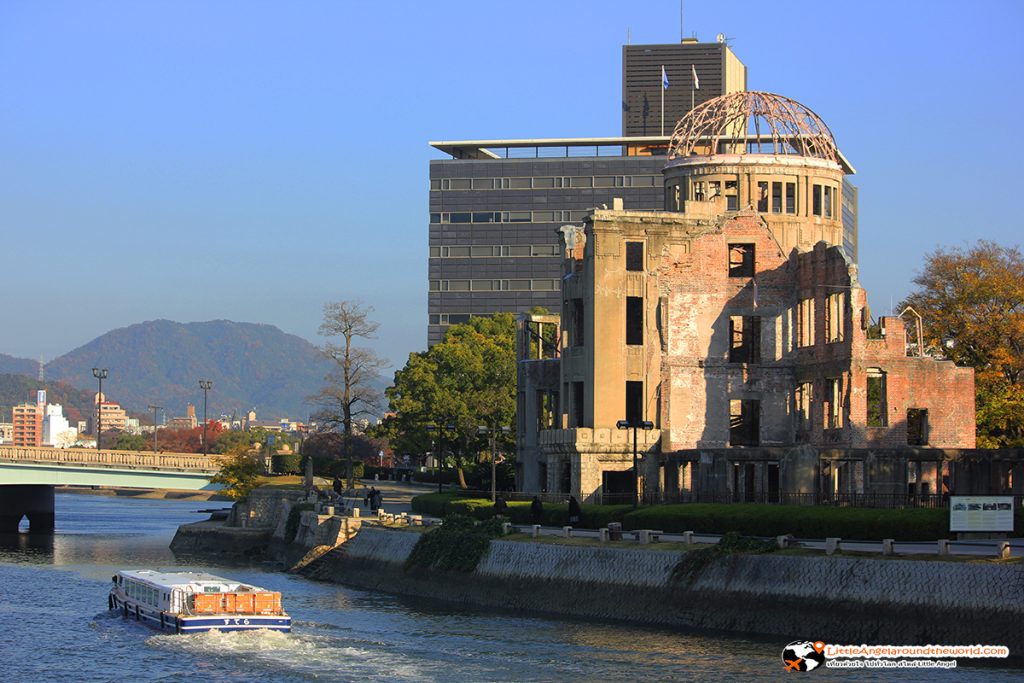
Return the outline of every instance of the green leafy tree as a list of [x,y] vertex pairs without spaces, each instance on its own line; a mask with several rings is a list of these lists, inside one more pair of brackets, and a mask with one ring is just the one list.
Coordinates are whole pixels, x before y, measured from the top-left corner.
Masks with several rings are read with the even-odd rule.
[[103,438],[105,448],[107,443],[112,444],[108,447],[113,450],[134,451],[144,451],[152,448],[152,442],[144,436],[140,434],[129,434],[125,432],[113,431],[104,432]]
[[220,457],[220,470],[210,481],[226,486],[223,493],[235,499],[245,498],[256,486],[262,474],[262,465],[257,455],[248,453],[248,448],[241,446]]
[[[410,354],[406,367],[395,373],[395,383],[386,393],[395,416],[386,422],[386,432],[396,452],[423,452],[433,437],[427,425],[439,425],[445,428],[441,434],[432,433],[438,450],[450,455],[457,469],[460,486],[466,487],[464,465],[485,448],[488,437],[479,433],[478,427],[494,425],[514,427],[516,370],[515,351],[515,323],[512,314],[502,313],[488,318],[472,318],[469,322],[450,327],[443,341],[424,352]],[[514,444],[514,433],[501,433],[500,445]]]
[[902,304],[914,307],[923,317],[925,345],[958,364],[973,367],[976,372],[976,403],[978,446],[983,447],[1024,447],[1024,260],[1019,249],[982,240],[969,248],[938,249],[927,256],[923,270],[914,281],[918,288]]

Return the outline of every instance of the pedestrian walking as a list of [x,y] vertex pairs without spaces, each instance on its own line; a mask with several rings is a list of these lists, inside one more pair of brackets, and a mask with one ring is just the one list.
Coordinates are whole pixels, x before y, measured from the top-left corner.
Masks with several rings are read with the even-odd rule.
[[333,482],[332,487],[335,494],[338,499],[342,498],[343,485],[342,481],[339,475],[336,475]]
[[530,510],[531,522],[536,525],[540,525],[543,517],[543,505],[539,497],[540,496],[534,496],[531,503]]
[[568,520],[570,526],[576,526],[580,524],[582,516],[582,511],[579,503],[574,496],[570,496],[568,503]]
[[494,516],[506,516],[508,506],[506,502],[503,497],[499,495],[496,498],[494,505]]

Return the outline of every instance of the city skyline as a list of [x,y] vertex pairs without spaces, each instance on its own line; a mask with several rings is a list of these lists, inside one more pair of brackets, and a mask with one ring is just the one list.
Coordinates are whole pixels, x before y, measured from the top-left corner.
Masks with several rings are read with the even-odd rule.
[[[381,326],[377,348],[399,368],[408,352],[425,349],[428,161],[439,156],[427,140],[617,135],[621,124],[621,48],[629,36],[632,43],[671,43],[680,39],[678,2],[661,2],[637,7],[568,3],[555,5],[527,2],[516,13],[461,3],[390,10],[316,3],[302,6],[227,4],[6,6],[0,10],[0,64],[10,81],[0,98],[0,146],[9,163],[0,169],[6,248],[9,257],[1,281],[8,292],[31,293],[37,305],[8,307],[0,337],[0,353],[51,360],[114,328],[162,318],[186,322],[222,319],[269,323],[314,342],[325,301],[357,298],[375,307]],[[1020,220],[1004,217],[992,186],[1014,171],[998,131],[1012,130],[1023,94],[1005,87],[1005,72],[1021,62],[1024,11],[1012,3],[988,3],[968,14],[952,3],[871,4],[823,19],[797,3],[779,3],[770,15],[747,7],[687,7],[684,32],[707,42],[721,31],[749,70],[748,88],[793,96],[823,116],[858,173],[851,180],[861,189],[860,228],[861,277],[877,314],[906,295],[926,252],[983,238],[1012,246],[1019,240]],[[959,175],[981,161],[986,171]]]

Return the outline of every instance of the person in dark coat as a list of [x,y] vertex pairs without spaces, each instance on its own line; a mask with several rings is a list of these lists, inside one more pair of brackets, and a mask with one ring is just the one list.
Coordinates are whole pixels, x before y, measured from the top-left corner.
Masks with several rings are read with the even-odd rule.
[[339,499],[341,498],[343,489],[343,484],[341,479],[339,475],[336,475],[334,479],[332,487],[334,492]]
[[506,516],[507,512],[507,504],[503,497],[499,495],[496,498],[494,505],[494,512],[495,516]]
[[580,524],[582,516],[582,511],[580,505],[574,496],[570,496],[568,504],[568,521],[571,526],[576,526]]
[[540,496],[534,496],[532,500],[530,508],[531,522],[538,525],[541,524],[543,516],[543,505],[539,497]]

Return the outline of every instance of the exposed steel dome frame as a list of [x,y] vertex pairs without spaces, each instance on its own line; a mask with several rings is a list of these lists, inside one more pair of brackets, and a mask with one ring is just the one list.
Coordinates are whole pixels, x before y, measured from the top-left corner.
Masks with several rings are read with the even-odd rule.
[[669,143],[669,159],[686,158],[692,156],[713,156],[717,154],[754,154],[802,156],[840,163],[840,155],[830,129],[818,115],[799,102],[778,94],[755,91],[745,91],[723,95],[697,106],[677,123]]

